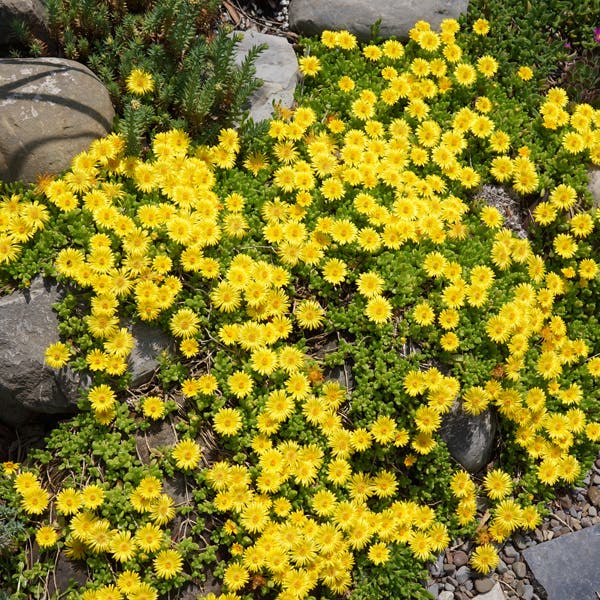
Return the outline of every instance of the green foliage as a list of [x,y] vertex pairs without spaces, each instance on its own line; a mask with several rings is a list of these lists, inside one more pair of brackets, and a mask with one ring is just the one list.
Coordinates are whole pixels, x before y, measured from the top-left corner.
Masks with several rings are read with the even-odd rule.
[[[125,136],[129,155],[140,155],[153,133],[173,128],[185,128],[190,135],[200,142],[212,142],[217,132],[241,119],[249,96],[261,83],[254,76],[253,60],[264,47],[256,46],[238,68],[234,60],[236,38],[218,27],[221,2],[217,0],[162,0],[158,2],[111,2],[107,0],[52,0],[47,3],[51,35],[60,55],[83,63],[96,73],[107,87],[117,114],[115,130]],[[143,93],[134,93],[126,82],[133,69],[139,69],[150,75],[154,83],[153,89]],[[38,55],[46,53],[37,40],[30,40],[29,55]],[[17,37],[22,42],[29,39],[26,27],[20,23]]]

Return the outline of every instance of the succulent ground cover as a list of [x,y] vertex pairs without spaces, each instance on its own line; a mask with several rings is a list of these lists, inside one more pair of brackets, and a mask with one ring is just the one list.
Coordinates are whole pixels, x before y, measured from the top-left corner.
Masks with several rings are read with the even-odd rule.
[[[44,597],[44,585],[59,553],[87,569],[88,582],[68,594],[85,600],[175,598],[187,584],[202,586],[208,574],[222,584],[222,591],[199,596],[213,599],[425,598],[423,565],[459,534],[479,542],[469,561],[482,574],[498,564],[497,547],[515,531],[535,528],[555,487],[576,483],[596,454],[600,431],[597,383],[600,372],[598,312],[598,214],[586,189],[586,166],[600,163],[600,112],[590,104],[572,101],[561,87],[541,91],[534,66],[497,58],[489,41],[495,23],[479,17],[472,22],[447,20],[434,32],[426,22],[416,23],[406,44],[390,40],[361,44],[348,32],[324,32],[320,39],[304,39],[300,67],[304,77],[298,108],[282,110],[264,129],[222,129],[213,144],[199,144],[183,128],[154,133],[145,157],[129,157],[123,137],[113,133],[76,157],[69,172],[30,189],[3,184],[0,208],[0,274],[4,281],[25,282],[41,269],[70,290],[59,306],[61,341],[46,350],[49,367],[92,371],[95,383],[80,401],[80,414],[59,426],[25,464],[4,463],[0,488],[11,520],[25,524],[12,535],[22,552],[0,558],[0,571],[15,598]],[[484,473],[470,475],[451,459],[437,431],[455,401],[470,415],[492,409],[499,417],[499,438],[493,460]],[[173,336],[154,383],[141,390],[128,387],[127,358],[134,344],[127,321],[145,321]],[[474,197],[483,182],[504,185],[530,215],[527,238],[503,226],[503,214]],[[136,450],[135,438],[165,425],[173,431],[174,443],[153,450],[144,462]],[[129,91],[142,97],[155,83],[151,72],[139,69]]]

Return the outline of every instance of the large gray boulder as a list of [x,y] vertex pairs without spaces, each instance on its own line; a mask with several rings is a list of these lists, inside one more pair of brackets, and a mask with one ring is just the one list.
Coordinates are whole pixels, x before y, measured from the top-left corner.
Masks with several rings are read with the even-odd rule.
[[267,48],[260,53],[254,63],[256,70],[256,77],[262,81],[263,85],[252,94],[249,100],[249,115],[256,123],[270,118],[273,114],[273,106],[278,104],[289,109],[293,104],[296,85],[299,79],[298,61],[292,46],[285,38],[261,33],[251,30],[233,32],[243,38],[237,43],[235,60],[236,64],[240,65],[253,47],[266,44]]
[[[38,414],[59,414],[75,412],[80,396],[93,384],[89,373],[77,373],[68,367],[58,370],[52,369],[44,363],[44,354],[47,347],[58,340],[58,318],[52,306],[62,298],[62,290],[54,284],[36,276],[27,292],[19,291],[0,298],[0,402],[0,421],[11,426],[20,426]],[[170,339],[164,332],[143,323],[130,326],[135,339],[135,345],[129,358],[129,371],[132,376],[132,386],[141,385],[149,380],[158,366],[158,356],[169,347]]]
[[0,298],[0,391],[0,420],[10,425],[24,424],[33,413],[63,413],[72,411],[74,407],[61,391],[58,381],[57,372],[44,365],[44,352],[46,347],[58,340],[57,326],[59,321],[51,306],[60,300],[60,293],[57,287],[39,278],[35,278],[27,292],[16,292]]
[[48,16],[44,0],[0,0],[0,46],[16,42],[12,24],[16,22],[24,24],[32,35],[46,43],[49,41],[48,20]]
[[289,8],[289,26],[292,31],[308,36],[320,34],[323,30],[335,30],[344,29],[353,33],[360,39],[365,41],[370,39],[371,27],[376,21],[381,20],[380,35],[385,38],[394,36],[400,39],[407,39],[410,30],[418,20],[427,20],[435,30],[444,18],[457,18],[468,9],[468,0],[371,0],[367,2],[360,0],[291,0]]
[[93,72],[83,65],[74,61],[56,58],[28,58],[20,59],[6,58],[0,60],[0,179],[6,181],[22,180],[28,183],[35,182],[40,174],[57,174],[66,169],[76,154],[87,149],[92,141],[108,134],[112,129],[114,110],[107,90]]

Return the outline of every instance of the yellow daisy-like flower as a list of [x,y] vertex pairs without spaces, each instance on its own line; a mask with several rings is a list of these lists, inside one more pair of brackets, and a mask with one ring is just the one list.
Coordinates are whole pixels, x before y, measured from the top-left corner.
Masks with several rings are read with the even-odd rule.
[[308,300],[302,300],[297,306],[294,312],[298,323],[303,329],[316,329],[321,325],[324,319],[325,312],[318,302],[306,299]]
[[149,396],[143,399],[143,415],[154,420],[157,420],[163,417],[165,413],[165,404],[159,397],[155,396]]
[[473,25],[473,31],[477,34],[483,36],[487,35],[490,29],[489,21],[485,19],[479,18],[481,19],[477,19]]
[[310,55],[309,56],[301,57],[298,62],[299,62],[299,69],[301,73],[305,76],[314,76],[321,70],[321,66],[320,61],[316,56]]
[[494,569],[499,563],[499,557],[495,548],[490,544],[484,544],[477,547],[471,556],[471,560],[470,561],[473,568],[480,573],[487,573]]
[[234,436],[241,428],[243,423],[241,414],[239,410],[230,408],[223,408],[215,414],[213,422],[214,422],[214,429],[218,434],[226,436]]
[[176,462],[177,467],[181,469],[193,469],[198,465],[201,455],[201,450],[199,445],[194,441],[190,439],[184,439],[177,443],[172,452],[172,455]]
[[56,342],[48,347],[45,352],[45,361],[51,368],[59,369],[67,364],[71,354],[70,349],[63,342]]
[[177,337],[185,338],[194,336],[198,332],[199,318],[192,309],[185,307],[178,310],[170,319],[169,326],[172,333]]
[[374,564],[378,565],[383,564],[388,561],[390,554],[389,548],[383,543],[379,542],[370,546],[368,553],[368,557]]
[[41,548],[48,548],[54,546],[59,537],[57,532],[53,527],[48,525],[45,525],[40,527],[36,533],[35,539],[38,544]]
[[517,73],[518,77],[524,81],[528,81],[532,79],[533,77],[533,71],[530,67],[526,66],[522,66],[518,69]]
[[153,562],[154,571],[159,578],[166,579],[170,579],[182,571],[183,558],[179,552],[173,549],[168,549],[160,552],[155,558]]
[[503,498],[511,492],[512,488],[512,481],[510,475],[509,475],[500,469],[495,469],[486,474],[483,485],[487,493],[488,497],[494,500]]
[[133,69],[130,73],[126,80],[126,87],[129,92],[140,96],[144,95],[154,89],[154,81],[152,75],[141,69]]
[[392,305],[387,299],[381,296],[372,296],[368,301],[365,309],[365,313],[368,319],[378,324],[383,323],[389,320],[392,314]]
[[81,492],[72,488],[64,488],[56,497],[56,509],[59,514],[68,515],[74,514],[78,512],[82,504],[82,497]]

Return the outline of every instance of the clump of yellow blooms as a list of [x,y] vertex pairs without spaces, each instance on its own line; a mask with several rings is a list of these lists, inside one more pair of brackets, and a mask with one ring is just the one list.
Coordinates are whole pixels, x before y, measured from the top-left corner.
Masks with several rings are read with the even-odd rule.
[[[529,242],[503,226],[503,215],[492,206],[473,211],[467,196],[488,174],[468,161],[469,144],[488,144],[490,177],[524,195],[540,189],[540,167],[527,149],[500,128],[492,100],[475,92],[475,84],[494,79],[499,64],[489,55],[470,64],[455,39],[459,23],[446,19],[437,33],[420,21],[410,33],[419,55],[408,61],[402,43],[392,40],[361,49],[373,69],[373,90],[345,76],[335,83],[347,100],[347,112],[326,117],[303,105],[269,122],[270,152],[244,155],[235,129],[223,130],[216,146],[195,148],[184,131],[174,130],[154,136],[151,159],[143,160],[122,156],[123,142],[116,134],[97,142],[75,159],[70,173],[43,186],[48,204],[65,213],[80,209],[91,216],[97,230],[85,248],[65,248],[55,259],[56,272],[92,294],[86,325],[97,346],[84,357],[91,371],[104,377],[90,388],[86,399],[100,424],[113,423],[120,394],[105,381],[124,373],[136,340],[118,312],[129,302],[142,322],[163,320],[185,358],[197,356],[207,318],[201,310],[180,301],[188,280],[206,291],[205,300],[220,325],[214,341],[240,358],[226,377],[216,377],[209,367],[182,382],[181,395],[187,399],[210,398],[220,402],[210,426],[222,442],[246,432],[248,462],[218,460],[206,468],[206,480],[214,495],[214,507],[233,532],[241,531],[222,578],[230,600],[255,576],[267,576],[278,586],[280,600],[305,599],[319,584],[340,595],[350,589],[357,553],[364,553],[375,566],[388,562],[392,545],[405,545],[418,560],[427,560],[449,544],[449,532],[432,507],[409,499],[396,471],[375,465],[370,471],[355,470],[351,459],[372,448],[395,448],[407,467],[437,447],[442,419],[458,399],[464,411],[475,416],[492,407],[516,429],[516,442],[534,463],[540,483],[575,482],[581,467],[572,452],[579,438],[600,439],[600,427],[579,408],[583,393],[578,383],[562,380],[565,372],[586,363],[589,376],[600,377],[600,363],[584,339],[569,337],[567,324],[552,310],[571,284],[584,286],[599,274],[595,260],[578,254],[578,246],[597,226],[594,214],[574,211],[578,194],[569,184],[557,185],[533,211],[533,219],[542,227],[569,213],[569,229],[553,237],[553,252],[565,262],[563,273],[551,272]],[[435,343],[440,354],[462,352],[460,326],[467,312],[480,315],[488,342],[502,348],[506,358],[482,385],[461,386],[459,379],[432,366],[407,371],[402,392],[419,403],[409,427],[388,411],[377,415],[365,426],[353,426],[340,410],[348,393],[338,382],[322,381],[297,336],[310,337],[328,322],[327,297],[293,286],[299,272],[318,272],[328,286],[346,286],[362,303],[363,314],[375,331],[401,319],[394,282],[369,258],[407,248],[426,248],[420,271],[437,296],[424,297],[402,315],[428,332],[440,331]],[[140,554],[153,554],[153,575],[168,580],[182,571],[182,556],[171,546],[165,530],[176,511],[158,478],[147,475],[132,489],[127,502],[145,520],[135,533],[120,530],[97,513],[104,497],[102,488],[63,489],[51,501],[66,522],[61,535],[48,525],[37,530],[38,545],[51,547],[62,535],[70,558],[104,554],[123,564]],[[492,511],[487,540],[500,543],[518,528],[535,528],[541,516],[534,506],[521,506],[511,495],[519,483],[498,467],[486,473],[480,485],[463,470],[452,478],[455,518],[461,526],[473,525],[477,517],[477,495],[486,496]],[[540,109],[540,123],[549,131],[559,131],[565,152],[600,163],[600,114],[585,104],[568,111],[566,93],[556,88],[549,91]],[[16,261],[22,246],[49,220],[49,206],[12,197],[0,203],[0,263]],[[243,190],[230,191],[220,178],[240,164],[255,177],[268,170],[270,191],[254,213]],[[468,237],[475,221],[491,239],[490,254],[460,265],[446,249]],[[14,480],[25,512],[42,515],[52,498],[36,478],[23,471]],[[474,90],[473,105],[456,109],[450,122],[438,121],[432,104],[456,87]],[[170,454],[176,468],[186,472],[200,468],[202,453],[197,441],[185,438],[175,444]],[[149,591],[135,574],[124,569],[115,580],[116,591],[136,600]],[[298,442],[277,435],[292,418],[301,419],[321,442]],[[323,46],[339,53],[356,51],[357,41],[349,32],[323,32]],[[513,285],[503,303],[492,303],[496,282],[513,269],[527,274],[528,282]],[[485,573],[498,564],[494,545],[484,542],[472,555],[473,568]],[[75,350],[58,341],[45,352],[48,365],[60,369]],[[140,401],[139,412],[153,421],[164,418],[165,404],[153,395]],[[304,77],[318,77],[328,58],[309,55],[299,61]],[[257,223],[271,259],[254,251],[247,232]],[[291,486],[302,491],[309,504],[295,507],[280,491]],[[127,211],[123,200],[132,188],[144,201]],[[482,19],[475,24],[476,35],[486,35],[490,25]],[[254,425],[248,437],[248,405],[254,401]],[[88,599],[109,597],[100,589],[83,594]],[[525,361],[529,349],[538,349],[534,363]],[[517,75],[527,81],[531,74],[523,67]],[[142,91],[148,82],[130,80]],[[221,258],[219,247],[235,248]]]

